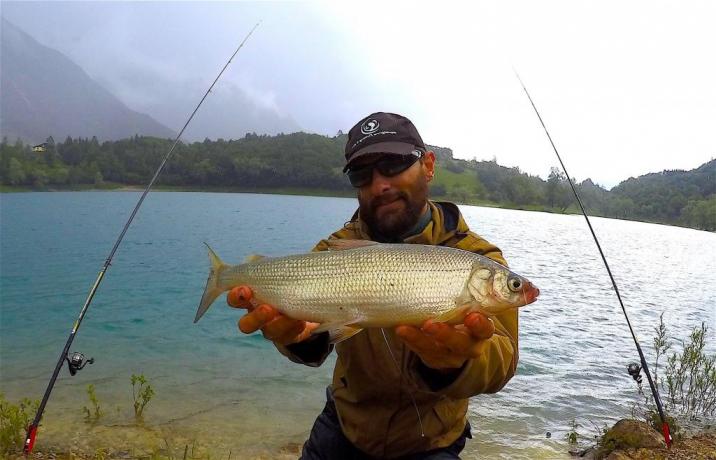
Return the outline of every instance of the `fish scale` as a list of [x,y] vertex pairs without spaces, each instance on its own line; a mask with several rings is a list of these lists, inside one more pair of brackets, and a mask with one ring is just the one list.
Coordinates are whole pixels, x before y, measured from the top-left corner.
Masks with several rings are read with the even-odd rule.
[[[251,286],[255,300],[274,306],[288,317],[331,325],[349,326],[354,328],[371,327],[389,327],[401,324],[419,325],[429,318],[455,319],[468,313],[458,308],[468,305],[471,310],[481,310],[489,314],[496,304],[501,308],[514,308],[534,300],[538,292],[528,281],[487,257],[454,248],[412,244],[380,244],[374,242],[337,240],[335,250],[271,258],[254,257],[240,265],[226,265],[209,249],[212,268],[197,314],[197,321],[219,294],[241,285]],[[524,289],[533,289],[530,301],[523,292],[510,292],[506,285],[508,279],[519,279]]]

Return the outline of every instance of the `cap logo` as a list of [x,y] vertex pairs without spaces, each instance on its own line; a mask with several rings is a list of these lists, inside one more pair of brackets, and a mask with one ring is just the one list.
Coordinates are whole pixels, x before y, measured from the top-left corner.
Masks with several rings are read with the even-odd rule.
[[376,119],[372,118],[367,120],[361,125],[361,133],[365,134],[369,134],[374,132],[378,130],[379,126],[380,126],[379,123]]

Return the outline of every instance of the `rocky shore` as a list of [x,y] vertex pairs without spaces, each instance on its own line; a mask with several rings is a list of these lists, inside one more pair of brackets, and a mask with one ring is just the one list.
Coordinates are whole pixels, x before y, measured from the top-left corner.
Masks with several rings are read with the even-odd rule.
[[671,447],[667,449],[662,435],[645,422],[629,419],[622,419],[604,434],[598,445],[579,451],[570,451],[573,457],[590,460],[712,460],[716,460],[716,430],[712,429],[695,435],[675,439]]

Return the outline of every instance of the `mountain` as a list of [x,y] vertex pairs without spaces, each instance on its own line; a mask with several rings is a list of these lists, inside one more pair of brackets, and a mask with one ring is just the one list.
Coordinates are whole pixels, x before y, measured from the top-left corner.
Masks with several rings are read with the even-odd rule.
[[110,140],[130,137],[136,134],[160,137],[174,137],[175,133],[148,115],[132,110],[94,80],[80,67],[60,52],[43,45],[2,17],[0,41],[0,92],[2,96],[0,103],[0,133],[12,140],[18,137],[28,142],[39,143],[52,136],[56,139],[63,139],[68,136],[77,137],[96,137],[100,140]]
[[695,169],[689,171],[677,170],[665,170],[659,173],[652,173],[625,180],[611,190],[610,194],[616,197],[629,200],[634,208],[631,215],[641,218],[648,218],[668,221],[679,218],[686,207],[692,202],[705,201],[716,196],[716,159],[708,162]]
[[687,197],[704,197],[716,193],[716,158],[690,171],[681,170],[667,170],[657,173],[651,173],[634,178],[627,179],[612,189],[613,192],[619,195],[639,196],[644,193],[655,193],[668,190],[677,191]]

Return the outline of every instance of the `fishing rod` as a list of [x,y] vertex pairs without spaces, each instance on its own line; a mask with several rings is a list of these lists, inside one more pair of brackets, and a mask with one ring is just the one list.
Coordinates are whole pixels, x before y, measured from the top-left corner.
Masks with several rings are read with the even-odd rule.
[[[624,304],[621,297],[618,287],[594,230],[587,214],[585,208],[562,159],[551,137],[539,112],[526,87],[516,70],[513,69],[541,124],[558,159],[589,228],[610,278],[612,285],[622,309],[641,361],[641,367],[644,371],[647,377],[658,411],[662,424],[662,432],[667,447],[671,447],[672,439],[670,433],[670,428],[665,416],[658,390],[649,371],[647,362],[631,324]],[[628,366],[629,374],[639,383],[641,383],[638,366],[634,363]]]
[[32,424],[28,425],[23,451],[26,455],[32,452],[41,418],[60,371],[66,360],[70,373],[73,376],[86,365],[94,362],[93,357],[86,361],[82,353],[75,352],[69,355],[69,350],[83,319],[106,273],[119,246],[144,200],[169,159],[178,143],[180,138],[206,98],[236,55],[259,25],[259,20],[249,32],[233,53],[203,96],[191,114],[174,140],[172,145],[144,190],[118,237],[98,274],[80,311],[79,316],[73,325],[68,338],[58,360]]

